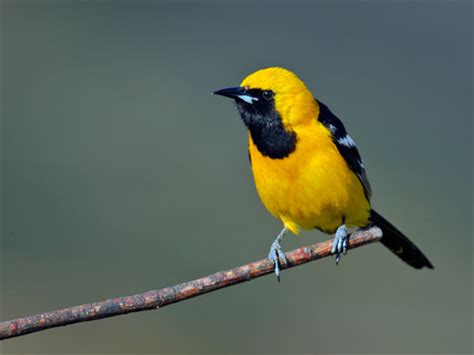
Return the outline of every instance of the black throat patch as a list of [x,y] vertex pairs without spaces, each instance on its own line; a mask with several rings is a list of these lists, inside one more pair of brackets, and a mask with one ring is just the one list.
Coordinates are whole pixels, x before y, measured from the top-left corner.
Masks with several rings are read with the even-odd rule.
[[249,89],[248,94],[257,99],[249,103],[242,101],[237,101],[237,107],[242,119],[249,130],[253,141],[262,155],[267,156],[273,159],[283,159],[292,153],[296,148],[296,133],[285,130],[280,116],[275,107],[275,103],[272,96],[268,95],[269,91],[265,91],[257,89]]

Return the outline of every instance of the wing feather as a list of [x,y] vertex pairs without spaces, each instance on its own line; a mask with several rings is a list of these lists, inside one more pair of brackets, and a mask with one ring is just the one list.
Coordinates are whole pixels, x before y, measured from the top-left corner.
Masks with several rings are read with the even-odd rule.
[[348,135],[343,123],[332,113],[326,105],[318,100],[315,100],[318,102],[320,109],[318,120],[330,131],[335,145],[347,163],[350,169],[357,175],[363,186],[365,195],[369,201],[372,193],[371,188],[365,169],[363,162],[355,143],[352,138]]

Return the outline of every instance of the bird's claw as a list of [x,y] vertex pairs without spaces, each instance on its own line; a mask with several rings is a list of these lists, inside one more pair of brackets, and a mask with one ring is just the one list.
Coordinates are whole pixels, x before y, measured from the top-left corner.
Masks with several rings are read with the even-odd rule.
[[274,270],[275,274],[277,277],[278,281],[280,281],[280,269],[281,267],[285,267],[287,264],[287,259],[283,250],[280,244],[280,238],[277,238],[272,244],[268,255],[268,259],[272,260],[274,264]]
[[335,255],[336,264],[338,264],[341,259],[341,254],[344,255],[348,254],[347,253],[348,245],[348,235],[347,230],[345,225],[343,224],[337,229],[332,246],[332,251],[331,249],[332,254],[336,254]]

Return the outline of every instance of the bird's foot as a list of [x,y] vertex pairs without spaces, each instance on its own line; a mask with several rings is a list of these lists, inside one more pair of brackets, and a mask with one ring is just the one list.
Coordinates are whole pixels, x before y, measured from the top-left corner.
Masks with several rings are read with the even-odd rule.
[[287,259],[283,250],[280,244],[281,241],[286,232],[286,228],[284,228],[277,237],[272,244],[268,255],[268,258],[273,261],[274,265],[274,270],[275,274],[277,277],[278,281],[280,281],[280,267],[282,266],[286,266],[287,262]]
[[336,262],[337,265],[341,259],[341,254],[346,256],[347,252],[348,240],[348,235],[347,230],[345,224],[341,224],[343,225],[339,226],[336,232],[333,243],[331,252],[337,256],[335,256]]

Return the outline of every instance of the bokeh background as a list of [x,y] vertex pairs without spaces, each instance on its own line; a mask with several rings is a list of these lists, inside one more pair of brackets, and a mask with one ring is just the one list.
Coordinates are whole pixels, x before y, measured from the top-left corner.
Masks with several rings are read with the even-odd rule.
[[[374,191],[373,205],[410,236],[430,258],[436,270],[413,271],[378,244],[350,252],[337,267],[331,258],[284,272],[280,284],[271,276],[158,310],[55,329],[3,342],[4,353],[35,352],[55,353],[228,352],[314,353],[333,352],[451,353],[472,351],[472,3],[468,1],[429,1],[211,2],[2,1],[2,169],[1,320],[168,286],[264,257],[280,226],[266,211],[256,195],[248,162],[244,128],[231,101],[210,95],[214,89],[238,84],[245,75],[259,68],[276,65],[288,67],[302,77],[314,93],[340,116],[361,150]],[[318,231],[286,239],[283,246],[288,250],[329,238]]]

